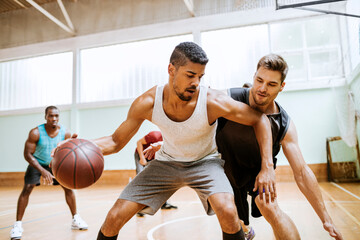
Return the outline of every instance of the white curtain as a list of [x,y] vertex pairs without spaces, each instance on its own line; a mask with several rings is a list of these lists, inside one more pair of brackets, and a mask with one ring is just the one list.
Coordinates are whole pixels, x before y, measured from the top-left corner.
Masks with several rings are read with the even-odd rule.
[[135,98],[153,86],[166,83],[168,80],[167,68],[171,54],[176,45],[185,41],[192,41],[192,35],[183,35],[181,36],[171,37],[152,40],[142,41],[84,50],[81,51],[80,89],[80,102],[86,102],[105,101],[121,99]]
[[38,107],[52,105],[70,104],[72,95],[72,70],[73,66],[72,61],[73,57],[71,52],[56,54],[12,61],[0,63],[0,111],[19,109]]
[[206,84],[213,88],[222,90],[234,87],[241,87],[246,82],[251,82],[252,84],[254,74],[256,70],[257,63],[262,56],[269,53],[268,32],[267,24],[246,27],[220,30],[202,33],[202,47],[208,55],[209,61],[204,78]]

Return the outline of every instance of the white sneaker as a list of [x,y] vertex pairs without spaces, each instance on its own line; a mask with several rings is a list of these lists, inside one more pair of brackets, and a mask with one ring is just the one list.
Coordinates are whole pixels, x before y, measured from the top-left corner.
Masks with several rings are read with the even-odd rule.
[[81,218],[79,214],[75,214],[72,221],[72,225],[71,228],[75,230],[87,230],[88,228],[88,226],[86,222]]
[[21,239],[23,231],[22,224],[22,222],[20,221],[16,221],[13,226],[13,227],[10,232],[10,234],[11,240],[16,240]]

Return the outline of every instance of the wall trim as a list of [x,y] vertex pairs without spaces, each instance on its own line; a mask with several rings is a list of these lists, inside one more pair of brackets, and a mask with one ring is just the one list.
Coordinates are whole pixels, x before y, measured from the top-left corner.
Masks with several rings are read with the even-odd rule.
[[[136,174],[135,170],[105,170],[101,177],[94,185],[126,185]],[[25,172],[0,172],[0,187],[11,186],[22,186]],[[293,175],[290,165],[281,165],[276,167],[276,182],[291,182],[295,181]],[[319,164],[309,164],[309,166],[314,173],[316,177],[319,182],[327,181],[327,163],[321,163]]]

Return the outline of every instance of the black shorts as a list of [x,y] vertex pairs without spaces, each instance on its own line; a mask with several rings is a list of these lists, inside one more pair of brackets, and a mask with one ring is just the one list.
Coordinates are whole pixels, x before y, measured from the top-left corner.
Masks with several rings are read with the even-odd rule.
[[[40,184],[40,179],[41,173],[36,169],[30,165],[28,165],[25,175],[24,180],[25,184],[34,184],[37,186],[41,185]],[[52,174],[52,171],[50,167],[46,166],[42,166],[44,169],[48,171]],[[53,179],[53,185],[60,185],[58,181],[55,179]]]

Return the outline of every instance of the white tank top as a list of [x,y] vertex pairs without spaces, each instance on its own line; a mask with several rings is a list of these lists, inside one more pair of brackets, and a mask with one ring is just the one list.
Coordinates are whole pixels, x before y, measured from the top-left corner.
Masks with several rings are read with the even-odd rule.
[[217,125],[217,121],[210,126],[208,121],[207,106],[207,87],[201,85],[196,106],[193,113],[187,120],[180,122],[176,122],[168,118],[163,109],[163,92],[164,86],[158,86],[156,92],[155,101],[152,116],[152,122],[160,128],[163,138],[163,144],[159,151],[156,154],[155,159],[165,161],[175,161],[190,162],[205,158],[220,158],[220,154],[218,153],[215,138],[216,129]]

